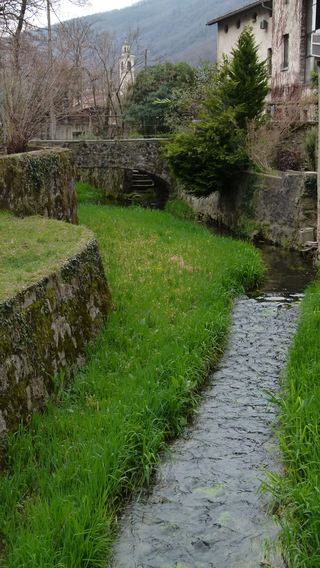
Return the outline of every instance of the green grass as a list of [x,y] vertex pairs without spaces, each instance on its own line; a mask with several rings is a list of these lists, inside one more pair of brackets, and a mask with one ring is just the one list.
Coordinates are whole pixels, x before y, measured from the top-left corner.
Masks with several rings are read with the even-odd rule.
[[197,215],[188,204],[180,200],[171,200],[166,203],[165,210],[175,216],[181,219],[192,220],[197,220]]
[[102,199],[104,195],[104,190],[96,188],[87,183],[77,182],[76,187],[77,198],[78,204],[93,201],[91,202],[96,202]]
[[86,568],[105,565],[105,559],[111,549],[116,524],[116,513],[124,498],[150,479],[159,451],[168,439],[180,432],[198,399],[198,390],[218,356],[228,327],[232,296],[242,291],[243,286],[250,286],[262,275],[259,255],[248,244],[212,236],[205,228],[190,222],[183,222],[164,212],[130,208],[124,209],[85,204],[80,207],[80,220],[97,234],[115,308],[96,344],[90,347],[86,367],[78,371],[75,379],[42,414],[35,413],[29,428],[22,428],[10,438],[6,472],[3,476],[0,487],[0,526],[2,531],[3,555],[2,565],[8,568]]
[[291,348],[285,376],[283,380],[281,396],[277,401],[280,425],[277,434],[284,457],[286,474],[283,478],[269,471],[269,482],[262,487],[271,491],[272,497],[271,504],[280,518],[274,517],[281,524],[282,530],[281,541],[289,568],[315,568],[320,566],[320,437],[319,433],[320,419],[320,283],[316,283],[309,288],[302,302],[298,330]]
[[79,252],[90,236],[90,232],[85,228],[50,219],[39,217],[28,217],[24,219],[20,219],[0,210],[0,238],[1,242],[0,259],[0,302],[41,279],[45,275],[57,269],[65,259]]

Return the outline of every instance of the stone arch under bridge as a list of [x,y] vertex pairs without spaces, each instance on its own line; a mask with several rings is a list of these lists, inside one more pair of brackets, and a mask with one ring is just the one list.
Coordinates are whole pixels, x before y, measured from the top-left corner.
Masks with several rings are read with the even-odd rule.
[[168,194],[171,194],[175,186],[175,182],[170,172],[169,167],[161,152],[164,141],[157,139],[136,139],[134,140],[126,139],[124,140],[72,141],[38,141],[34,143],[38,146],[45,147],[57,146],[67,148],[73,151],[74,158],[76,169],[91,170],[95,169],[108,170],[113,169],[134,170],[138,170],[147,174],[157,183],[158,191]]

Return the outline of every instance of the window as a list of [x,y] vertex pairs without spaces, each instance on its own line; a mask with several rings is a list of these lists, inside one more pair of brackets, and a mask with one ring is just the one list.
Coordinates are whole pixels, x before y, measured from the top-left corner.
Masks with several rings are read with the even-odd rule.
[[252,23],[255,23],[257,20],[257,14],[255,11],[252,16]]
[[283,66],[282,64],[283,69],[284,69],[288,68],[289,62],[289,34],[285,34],[284,36],[283,34]]
[[130,60],[128,61],[127,62],[127,71],[131,71],[131,64]]
[[228,33],[228,24],[226,24],[224,28],[225,33]]
[[240,27],[241,22],[239,18],[236,23],[236,28],[239,29]]

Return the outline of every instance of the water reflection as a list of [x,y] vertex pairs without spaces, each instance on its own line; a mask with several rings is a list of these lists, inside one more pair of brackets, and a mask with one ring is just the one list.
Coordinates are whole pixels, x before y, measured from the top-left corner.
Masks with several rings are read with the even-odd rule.
[[[266,293],[280,293],[284,295],[302,293],[313,279],[317,277],[317,270],[311,257],[303,257],[299,251],[288,250],[282,247],[269,244],[262,242],[253,242],[254,246],[260,250],[262,255],[262,259],[267,269],[265,276],[259,287],[250,293],[250,297],[256,297]],[[209,232],[222,236],[229,236],[236,238],[232,232],[224,227],[212,224],[207,224]]]
[[316,278],[317,274],[317,269],[314,265],[312,258],[308,257],[304,257],[297,251],[290,251],[283,248],[265,244],[257,244],[261,251],[263,261],[267,268],[266,275],[259,288],[257,295],[267,292],[279,292],[283,294],[294,294],[303,292],[312,280]]

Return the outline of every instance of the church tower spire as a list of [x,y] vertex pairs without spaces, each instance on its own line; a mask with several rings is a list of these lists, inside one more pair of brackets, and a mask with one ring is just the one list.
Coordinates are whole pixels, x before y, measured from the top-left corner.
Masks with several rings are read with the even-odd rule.
[[126,38],[122,45],[122,52],[119,58],[119,65],[120,87],[120,92],[123,96],[127,91],[129,84],[133,84],[134,80],[134,68],[135,56],[131,54],[131,49],[130,44]]

